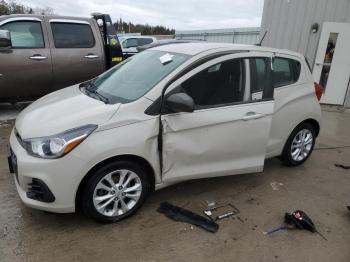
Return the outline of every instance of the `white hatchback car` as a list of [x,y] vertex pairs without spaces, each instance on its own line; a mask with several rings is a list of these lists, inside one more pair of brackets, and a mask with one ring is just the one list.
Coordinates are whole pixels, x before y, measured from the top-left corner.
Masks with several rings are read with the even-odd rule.
[[126,60],[93,80],[52,93],[38,100],[26,108],[18,117],[10,138],[10,169],[14,172],[17,190],[23,202],[30,207],[55,212],[74,212],[79,204],[86,214],[99,221],[110,222],[119,220],[135,213],[150,192],[185,180],[257,172],[262,172],[265,159],[278,156],[287,165],[293,166],[301,164],[310,156],[320,129],[321,112],[318,100],[320,91],[314,83],[305,59],[302,55],[288,51],[255,46],[205,43],[189,43],[187,44],[162,46],[144,51]]

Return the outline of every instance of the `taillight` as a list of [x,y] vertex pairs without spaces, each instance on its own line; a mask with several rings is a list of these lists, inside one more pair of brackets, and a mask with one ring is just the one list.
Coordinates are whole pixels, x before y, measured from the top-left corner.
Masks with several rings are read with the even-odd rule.
[[319,84],[315,82],[314,81],[314,85],[316,96],[318,100],[319,102],[321,98],[323,93],[323,87]]

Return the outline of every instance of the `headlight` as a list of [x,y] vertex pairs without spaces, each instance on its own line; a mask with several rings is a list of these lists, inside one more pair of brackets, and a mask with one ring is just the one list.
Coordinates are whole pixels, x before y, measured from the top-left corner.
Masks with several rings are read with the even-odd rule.
[[24,147],[29,154],[36,157],[47,158],[58,158],[64,156],[72,150],[78,145],[94,131],[98,127],[95,125],[87,125],[81,127],[72,129],[56,135],[46,137],[27,139],[23,140]]

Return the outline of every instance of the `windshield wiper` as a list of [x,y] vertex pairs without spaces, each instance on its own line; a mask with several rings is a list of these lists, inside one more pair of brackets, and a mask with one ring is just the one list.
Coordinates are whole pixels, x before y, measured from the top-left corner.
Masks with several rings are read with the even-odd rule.
[[109,99],[101,94],[97,91],[97,88],[92,81],[88,84],[89,85],[83,87],[87,95],[90,95],[88,96],[92,97],[91,95],[101,101],[105,103],[105,104],[109,104]]

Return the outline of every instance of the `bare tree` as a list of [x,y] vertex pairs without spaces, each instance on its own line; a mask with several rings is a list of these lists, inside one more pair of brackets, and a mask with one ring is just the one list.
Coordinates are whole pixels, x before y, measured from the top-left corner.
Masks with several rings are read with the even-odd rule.
[[34,14],[43,15],[53,15],[55,14],[54,10],[50,7],[41,8],[35,7],[37,8],[33,8],[33,12]]
[[19,14],[33,14],[46,15],[50,15],[55,14],[53,9],[50,7],[39,8],[39,7],[34,8],[22,5],[13,0],[8,1],[4,0],[0,0],[0,15]]

